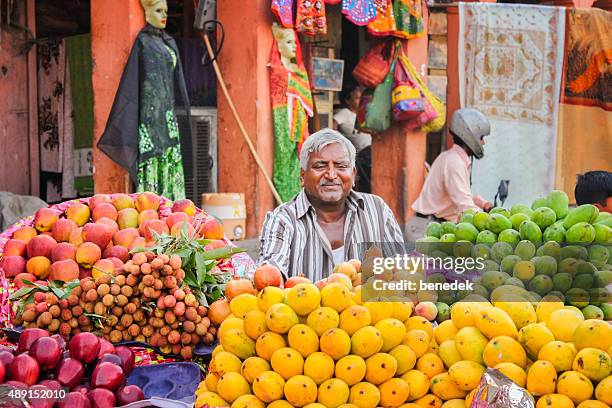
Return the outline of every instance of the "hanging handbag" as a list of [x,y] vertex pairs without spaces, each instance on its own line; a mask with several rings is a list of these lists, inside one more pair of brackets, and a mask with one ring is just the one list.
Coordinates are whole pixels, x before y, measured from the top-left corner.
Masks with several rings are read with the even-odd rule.
[[421,114],[424,110],[424,105],[423,96],[416,82],[410,76],[401,62],[396,64],[394,72],[395,82],[391,100],[393,117],[394,121],[405,121],[413,119]]
[[383,82],[389,71],[392,62],[395,58],[393,46],[393,41],[386,41],[378,44],[371,48],[368,52],[357,64],[353,71],[353,76],[359,84],[365,87],[375,87]]
[[403,65],[408,72],[417,82],[421,91],[425,97],[425,110],[423,114],[416,123],[405,124],[414,128],[420,127],[423,132],[437,132],[443,129],[446,122],[446,106],[438,97],[431,92],[424,83],[411,62],[405,55],[401,55],[399,58],[401,65]]
[[392,73],[396,64],[395,59],[391,64],[391,68],[383,82],[376,87],[369,102],[365,107],[365,121],[360,124],[360,126],[363,130],[373,132],[382,132],[388,129],[391,123],[391,94],[394,82]]

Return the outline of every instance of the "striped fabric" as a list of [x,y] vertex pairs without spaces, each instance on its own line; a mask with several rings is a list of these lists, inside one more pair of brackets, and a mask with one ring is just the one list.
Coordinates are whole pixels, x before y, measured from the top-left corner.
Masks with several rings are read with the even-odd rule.
[[[285,277],[297,276],[301,274],[314,281],[327,277],[334,267],[331,245],[317,221],[316,213],[303,189],[295,198],[272,211],[267,213],[260,237],[261,245],[259,264],[270,264],[278,267]],[[359,243],[404,243],[402,232],[391,210],[379,196],[352,191],[347,199],[347,213],[345,221],[344,259],[360,258],[363,246]]]

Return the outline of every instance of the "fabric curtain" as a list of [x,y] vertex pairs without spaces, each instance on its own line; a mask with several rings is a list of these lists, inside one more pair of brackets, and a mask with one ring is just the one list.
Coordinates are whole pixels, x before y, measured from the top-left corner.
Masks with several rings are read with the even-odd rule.
[[543,196],[554,188],[555,176],[556,137],[562,72],[565,25],[565,8],[527,5],[480,3],[459,3],[460,28],[459,39],[459,74],[461,107],[477,108],[491,120],[491,134],[486,140],[484,159],[474,161],[472,173],[473,192],[481,195],[492,202],[501,180],[510,180],[508,197],[504,205],[509,206],[518,203],[530,203],[536,197]]

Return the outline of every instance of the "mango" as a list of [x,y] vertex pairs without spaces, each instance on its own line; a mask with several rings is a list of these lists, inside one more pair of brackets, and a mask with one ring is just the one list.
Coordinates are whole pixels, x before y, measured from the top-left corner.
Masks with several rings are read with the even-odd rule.
[[496,369],[509,378],[519,386],[524,388],[526,383],[527,375],[524,369],[513,363],[507,362],[497,364],[494,368]]
[[490,231],[486,230],[479,232],[476,238],[476,242],[479,244],[493,244],[497,242],[497,238],[498,238],[496,234]]
[[491,258],[500,264],[505,257],[514,253],[514,247],[510,244],[506,242],[497,242],[492,246],[491,251]]
[[612,377],[610,376],[600,381],[595,389],[595,395],[596,399],[600,401],[609,405],[612,405]]
[[538,354],[538,359],[548,361],[554,365],[557,372],[563,372],[571,369],[572,364],[576,354],[576,350],[572,347],[570,343],[566,343],[559,341],[552,341],[542,346]]
[[483,352],[488,342],[487,338],[475,327],[465,327],[460,329],[455,338],[455,345],[461,356],[464,360],[468,360],[483,364],[484,365]]
[[431,383],[430,388],[433,394],[443,400],[446,400],[460,398],[465,398],[467,392],[462,390],[458,388],[454,382],[450,379],[449,373],[442,373],[435,376],[431,379]]
[[397,370],[396,375],[401,375],[405,373],[414,368],[417,359],[416,355],[408,345],[400,344],[389,351],[389,354],[394,357],[397,362]]
[[478,363],[465,360],[454,363],[450,368],[449,366],[448,374],[454,386],[463,391],[470,391],[478,386],[481,378],[485,371],[485,367]]
[[526,240],[521,240],[514,249],[514,254],[518,256],[523,260],[528,261],[535,257],[536,253],[536,247],[533,242]]
[[544,275],[538,275],[533,277],[529,283],[529,290],[535,292],[541,296],[545,295],[552,291],[554,286],[553,282],[550,276]]
[[555,212],[557,220],[566,217],[569,212],[569,198],[567,194],[563,191],[558,190],[554,190],[548,195],[547,200],[548,206]]
[[565,241],[566,237],[566,232],[565,228],[561,225],[557,225],[553,224],[545,229],[543,236],[543,240],[547,242],[549,241],[553,241],[561,243]]
[[570,243],[575,243],[588,244],[593,242],[595,238],[595,231],[594,227],[590,224],[585,222],[578,222],[569,228],[566,233],[566,241]]
[[420,371],[427,375],[430,379],[439,374],[444,372],[444,363],[438,355],[433,352],[429,352],[418,358],[415,368]]
[[534,277],[535,273],[535,265],[531,261],[521,260],[514,265],[513,272],[513,277],[520,279],[525,282],[530,280]]
[[519,256],[512,254],[506,256],[501,260],[500,265],[500,270],[508,274],[512,274],[513,272],[514,266],[517,262],[522,260]]
[[425,236],[440,238],[441,234],[441,227],[440,223],[433,221],[428,224],[428,225],[425,231]]
[[612,370],[612,361],[606,351],[604,351],[594,348],[584,348],[577,353],[577,354],[572,365],[573,370],[583,374],[591,380],[596,382],[602,380],[611,374]]
[[513,299],[513,296],[508,296],[508,301],[498,302],[494,302],[494,306],[502,310],[508,314],[516,327],[519,330],[525,326],[535,323],[537,323],[537,316],[534,308],[531,303],[522,301],[520,301],[520,297],[514,297],[514,301],[509,301]]
[[499,363],[510,362],[522,367],[526,367],[527,357],[525,351],[515,339],[507,336],[499,336],[494,338],[488,343],[483,352],[483,359],[485,364],[489,367],[493,367]]
[[314,382],[318,385],[331,378],[334,376],[334,367],[335,369],[334,360],[329,356],[322,352],[315,352],[306,358],[303,369],[305,375],[313,379]]
[[538,256],[531,259],[535,266],[536,270],[536,275],[546,275],[551,277],[557,273],[557,262],[555,258],[551,256],[547,255]]
[[488,225],[490,217],[488,213],[484,212],[477,212],[473,217],[472,222],[475,227],[480,231],[488,230]]
[[591,204],[583,204],[569,211],[568,215],[564,218],[563,226],[567,231],[573,226],[578,223],[590,223],[596,220],[599,214],[598,208]]
[[517,245],[520,240],[520,234],[517,230],[513,229],[506,229],[499,234],[496,240],[500,242],[504,242],[508,243],[514,247]]
[[414,401],[419,399],[425,396],[429,390],[430,386],[430,381],[428,377],[423,373],[417,370],[411,370],[400,377],[410,385],[410,390],[408,398],[408,401]]
[[522,239],[531,241],[533,243],[538,243],[542,242],[542,232],[538,225],[534,221],[527,220],[520,224],[519,229],[520,234]]
[[600,224],[593,224],[594,232],[595,230],[595,235],[594,242],[600,244],[612,244],[612,228],[606,225]]
[[257,376],[253,382],[253,393],[262,401],[268,403],[283,398],[285,381],[279,374],[273,371],[266,371]]
[[522,204],[516,204],[511,207],[510,211],[511,215],[515,215],[521,213],[525,214],[529,216],[531,215],[533,211],[529,206]]
[[574,371],[566,371],[559,376],[557,384],[557,392],[568,397],[576,404],[578,404],[586,400],[590,399],[594,392],[594,388],[590,380],[581,373]]
[[349,403],[356,405],[360,407],[369,408],[373,408],[377,407],[380,401],[381,395],[379,389],[375,385],[365,382],[361,382],[354,385],[350,388],[349,399]]
[[512,228],[512,223],[509,218],[504,215],[500,213],[492,213],[489,217],[489,222],[488,224],[489,230],[496,234],[498,234],[505,230]]
[[[588,248],[589,261],[592,263],[595,268],[599,269],[603,268],[605,264],[609,261],[610,257],[610,253],[607,246],[600,245],[597,244],[593,245],[589,245]],[[588,271],[593,273],[594,271]]]
[[553,365],[547,361],[537,360],[529,369],[527,375],[527,390],[534,396],[541,396],[554,393],[556,388],[557,373]]
[[551,312],[546,320],[546,325],[554,335],[556,340],[567,342],[572,341],[574,332],[579,325],[584,321],[584,319],[581,313],[577,313],[568,309],[562,308]]
[[441,237],[446,234],[454,234],[456,229],[456,224],[452,222],[448,221],[445,221],[441,223],[440,228],[440,237]]
[[529,358],[533,360],[537,360],[539,351],[547,344],[554,341],[554,336],[544,324],[532,323],[523,327],[519,330],[518,337],[519,342],[526,352]]
[[225,333],[223,337],[220,340],[224,350],[237,356],[243,360],[247,358],[255,355],[255,342],[241,329],[231,329]]
[[570,398],[564,395],[560,394],[548,394],[539,398],[535,407],[536,408],[574,408],[574,404]]
[[397,362],[392,356],[386,353],[376,353],[366,359],[366,371],[365,380],[370,383],[377,385],[379,385],[391,378],[393,378],[397,370]]
[[538,208],[543,207],[548,205],[548,198],[546,197],[540,197],[533,201],[533,202],[530,209],[535,210]]
[[509,218],[511,215],[510,211],[502,207],[497,206],[497,207],[492,208],[489,212],[489,214],[500,214],[506,217],[507,218]]
[[471,242],[476,242],[476,239],[479,233],[478,229],[474,225],[470,223],[465,222],[461,222],[457,224],[454,234],[457,240],[465,240]]
[[555,212],[551,208],[545,207],[540,207],[535,210],[531,216],[531,220],[542,230],[546,229],[547,227],[551,225],[555,222],[557,218]]
[[384,407],[396,407],[405,402],[409,396],[410,388],[408,383],[400,378],[393,378],[386,381],[379,386],[380,396],[380,405]]

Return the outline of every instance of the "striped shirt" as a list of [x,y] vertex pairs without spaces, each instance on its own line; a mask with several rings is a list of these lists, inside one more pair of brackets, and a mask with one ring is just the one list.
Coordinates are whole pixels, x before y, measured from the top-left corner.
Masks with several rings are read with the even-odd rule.
[[[261,245],[259,264],[270,264],[276,266],[287,277],[302,275],[314,281],[327,277],[334,267],[332,249],[328,239],[318,223],[315,209],[309,201],[303,189],[294,199],[267,213],[260,237]],[[404,243],[402,232],[391,210],[381,198],[375,195],[352,191],[347,198],[347,211],[344,228],[344,260],[359,258],[364,246],[359,243]]]

